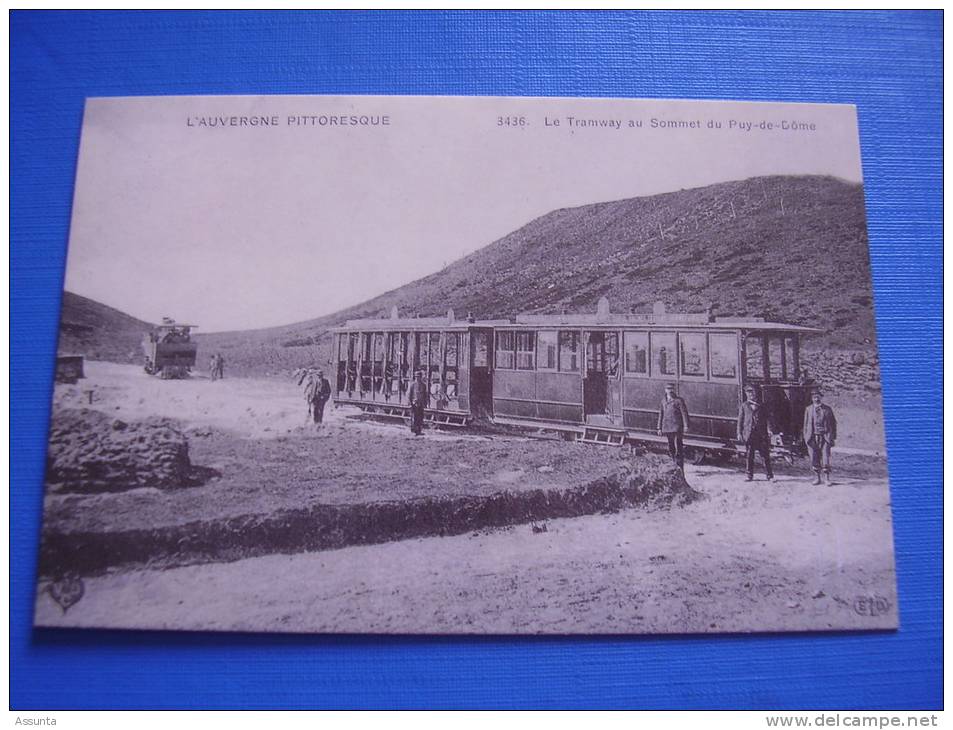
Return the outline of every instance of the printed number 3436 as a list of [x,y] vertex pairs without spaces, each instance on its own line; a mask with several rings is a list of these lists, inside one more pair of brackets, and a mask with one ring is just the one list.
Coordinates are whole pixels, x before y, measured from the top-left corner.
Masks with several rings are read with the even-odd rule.
[[523,127],[527,126],[527,122],[525,116],[499,116],[497,119],[497,126],[516,127]]

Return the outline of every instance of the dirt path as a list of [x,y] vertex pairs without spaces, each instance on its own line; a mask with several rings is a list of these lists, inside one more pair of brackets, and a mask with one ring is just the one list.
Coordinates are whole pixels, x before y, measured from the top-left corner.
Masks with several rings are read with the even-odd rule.
[[528,525],[465,536],[430,538],[289,556],[282,555],[156,571],[128,571],[86,580],[86,597],[66,614],[42,591],[36,603],[37,624],[219,630],[444,633],[469,632],[705,632],[888,627],[897,619],[889,512],[884,480],[843,480],[831,487],[813,488],[802,479],[746,483],[738,473],[722,469],[690,468],[689,481],[711,498],[681,510],[649,512],[630,510],[617,514],[550,521],[542,533]]

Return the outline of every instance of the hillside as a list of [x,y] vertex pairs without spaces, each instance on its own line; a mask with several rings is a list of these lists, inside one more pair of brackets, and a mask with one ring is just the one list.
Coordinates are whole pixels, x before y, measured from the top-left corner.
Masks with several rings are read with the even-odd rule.
[[326,329],[347,319],[377,314],[396,304],[403,315],[444,313],[450,306],[461,316],[471,311],[479,319],[525,312],[593,311],[600,296],[607,295],[614,311],[650,311],[653,301],[663,300],[670,310],[698,311],[715,302],[719,314],[738,316],[757,315],[819,327],[828,334],[813,340],[812,345],[875,353],[874,317],[862,186],[828,177],[761,177],[656,195],[553,211],[436,273],[351,308],[314,320],[266,330],[199,335],[204,347],[224,352],[227,360],[241,370],[273,373],[327,357]]
[[58,353],[62,355],[81,354],[91,359],[125,363],[141,363],[143,358],[141,343],[143,335],[152,329],[153,325],[130,316],[120,311],[69,291],[64,291],[61,312]]

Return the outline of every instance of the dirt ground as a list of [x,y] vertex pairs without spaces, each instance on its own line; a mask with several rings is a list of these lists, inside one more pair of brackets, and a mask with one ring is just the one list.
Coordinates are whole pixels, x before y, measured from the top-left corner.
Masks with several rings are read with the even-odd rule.
[[[41,582],[36,599],[37,625],[281,631],[444,633],[623,633],[875,629],[896,626],[897,612],[889,497],[884,460],[880,458],[836,455],[835,484],[813,488],[803,466],[781,468],[776,482],[746,482],[738,465],[687,467],[687,480],[708,498],[673,510],[631,510],[471,533],[163,569],[120,569],[84,580],[84,598],[64,613]],[[180,490],[140,489],[121,494],[47,496],[46,523],[108,530],[120,525],[172,522],[198,514],[215,515],[270,509],[307,500],[344,502],[371,499],[405,499],[433,492],[485,494],[504,488],[574,485],[615,468],[632,456],[626,450],[523,438],[429,432],[416,440],[403,427],[350,421],[342,411],[329,411],[329,425],[317,435],[305,425],[304,401],[291,382],[247,379],[160,381],[131,366],[89,362],[87,379],[74,386],[56,386],[55,407],[92,407],[128,420],[156,414],[181,420],[189,435],[193,462],[215,470],[207,484]],[[410,461],[420,467],[413,479],[395,465]]]

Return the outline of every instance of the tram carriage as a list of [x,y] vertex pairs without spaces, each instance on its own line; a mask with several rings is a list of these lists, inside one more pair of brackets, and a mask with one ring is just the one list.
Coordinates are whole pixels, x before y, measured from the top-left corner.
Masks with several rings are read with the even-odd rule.
[[416,370],[423,370],[432,394],[426,420],[455,427],[481,421],[562,432],[567,438],[613,445],[636,441],[665,442],[656,432],[659,405],[666,382],[675,382],[690,411],[691,427],[683,439],[698,458],[711,451],[735,451],[736,418],[746,385],[758,386],[767,409],[776,452],[787,457],[803,454],[800,417],[809,400],[808,386],[799,382],[800,337],[820,330],[755,318],[714,317],[711,313],[668,313],[658,304],[652,314],[612,314],[604,298],[595,314],[519,315],[509,320],[456,320],[452,311],[440,318],[399,318],[394,309],[389,318],[352,320],[335,330],[336,380],[333,393],[336,405],[355,405],[367,413],[409,418],[408,388]]

